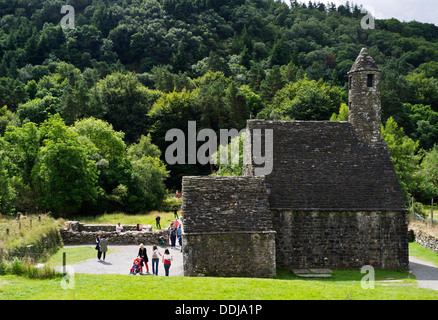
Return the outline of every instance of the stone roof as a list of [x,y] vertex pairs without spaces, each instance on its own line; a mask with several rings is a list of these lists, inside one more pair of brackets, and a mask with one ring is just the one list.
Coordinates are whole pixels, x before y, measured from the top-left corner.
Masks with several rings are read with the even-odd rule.
[[[346,122],[314,121],[291,121],[287,122],[279,121],[248,120],[248,130],[262,129],[262,134],[267,129],[273,129],[273,172],[265,177],[267,186],[270,209],[287,210],[343,210],[348,211],[399,210],[405,210],[405,204],[401,189],[385,141],[370,145],[359,139],[351,123]],[[252,175],[256,164],[251,164],[244,169],[245,174]]]
[[380,71],[380,70],[373,58],[371,57],[366,48],[362,48],[362,49],[354,64],[349,72],[350,73],[362,71]]

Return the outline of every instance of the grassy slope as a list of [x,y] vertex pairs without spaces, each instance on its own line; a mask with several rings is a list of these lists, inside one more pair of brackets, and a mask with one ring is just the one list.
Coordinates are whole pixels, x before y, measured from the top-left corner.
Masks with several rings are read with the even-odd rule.
[[[0,247],[9,248],[27,243],[31,243],[52,228],[56,228],[60,222],[46,215],[41,215],[39,221],[37,216],[30,216],[26,218],[22,217],[19,221],[15,219],[4,217],[0,217]],[[9,234],[5,233],[7,228],[9,230]]]

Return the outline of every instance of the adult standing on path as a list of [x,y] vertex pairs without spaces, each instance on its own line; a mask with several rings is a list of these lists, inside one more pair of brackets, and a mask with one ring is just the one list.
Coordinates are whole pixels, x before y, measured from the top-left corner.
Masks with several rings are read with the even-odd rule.
[[148,262],[148,258],[146,249],[143,244],[140,244],[139,253],[138,251],[138,256],[141,260],[142,258],[142,266],[144,262],[144,264],[146,268],[147,272],[148,275],[149,273]]
[[153,275],[158,275],[158,268],[159,260],[159,256],[163,256],[162,255],[158,250],[157,246],[153,246],[152,263],[152,267]]
[[171,224],[169,234],[170,232],[171,247],[172,249],[175,248],[176,243],[177,231],[175,224],[172,222]]
[[181,224],[179,224],[177,230],[178,241],[180,246],[181,248],[182,246],[182,229]]
[[106,255],[107,250],[108,252],[108,241],[102,234],[100,242],[100,248],[99,252],[104,255],[102,260],[105,261]]
[[100,236],[99,232],[96,236],[95,240],[96,244],[95,250],[96,248],[97,252],[97,256],[99,262],[100,261],[101,255],[100,247],[100,243],[101,239],[100,240]]
[[171,264],[171,260],[172,262],[173,258],[168,249],[165,249],[164,256],[163,254],[162,261],[164,266],[165,272],[165,276],[169,276],[169,271]]

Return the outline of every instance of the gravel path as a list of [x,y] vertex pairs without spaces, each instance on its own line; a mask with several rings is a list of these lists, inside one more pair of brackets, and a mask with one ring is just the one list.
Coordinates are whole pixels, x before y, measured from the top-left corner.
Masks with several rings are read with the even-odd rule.
[[424,288],[429,289],[438,290],[438,267],[432,263],[421,260],[411,256],[409,257],[410,265],[410,269],[415,276],[418,283],[418,288]]
[[[135,245],[120,245],[118,246],[114,245],[110,247],[118,251],[106,255],[105,261],[98,261],[96,252],[96,257],[77,264],[69,265],[67,256],[67,265],[73,267],[75,273],[96,274],[117,274],[128,275],[134,261],[137,257],[139,246]],[[164,250],[167,248],[173,257],[173,260],[170,269],[169,276],[183,276],[183,264],[182,253],[179,246],[176,246],[176,249],[171,249],[170,246],[158,246],[158,249],[161,254],[164,254]],[[152,246],[145,245],[149,261],[148,264],[150,273],[152,274]],[[165,276],[164,266],[160,257],[158,268],[158,276]],[[55,268],[60,271],[62,270],[62,266]],[[65,246],[66,248],[71,247],[79,247],[77,246]],[[146,272],[145,266],[143,272]]]

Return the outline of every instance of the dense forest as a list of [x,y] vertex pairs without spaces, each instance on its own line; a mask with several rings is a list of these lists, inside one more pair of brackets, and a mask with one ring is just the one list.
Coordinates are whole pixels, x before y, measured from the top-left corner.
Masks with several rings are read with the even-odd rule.
[[[198,129],[243,129],[248,118],[280,120],[346,120],[348,109],[347,74],[362,47],[367,47],[383,72],[382,93],[382,133],[387,142],[407,201],[412,196],[425,204],[438,194],[438,27],[432,24],[394,20],[375,20],[375,29],[363,29],[361,6],[347,2],[343,5],[291,1],[291,5],[273,0],[0,0],[0,213],[49,211],[58,216],[120,211],[135,213],[158,208],[168,190],[180,189],[181,177],[185,175],[228,174],[238,170],[224,166],[182,164],[168,165],[163,156],[170,142],[165,140],[166,131],[175,127],[187,133],[188,121],[196,121]],[[60,10],[66,3],[74,7],[74,29],[62,28],[60,21],[66,15]]]

